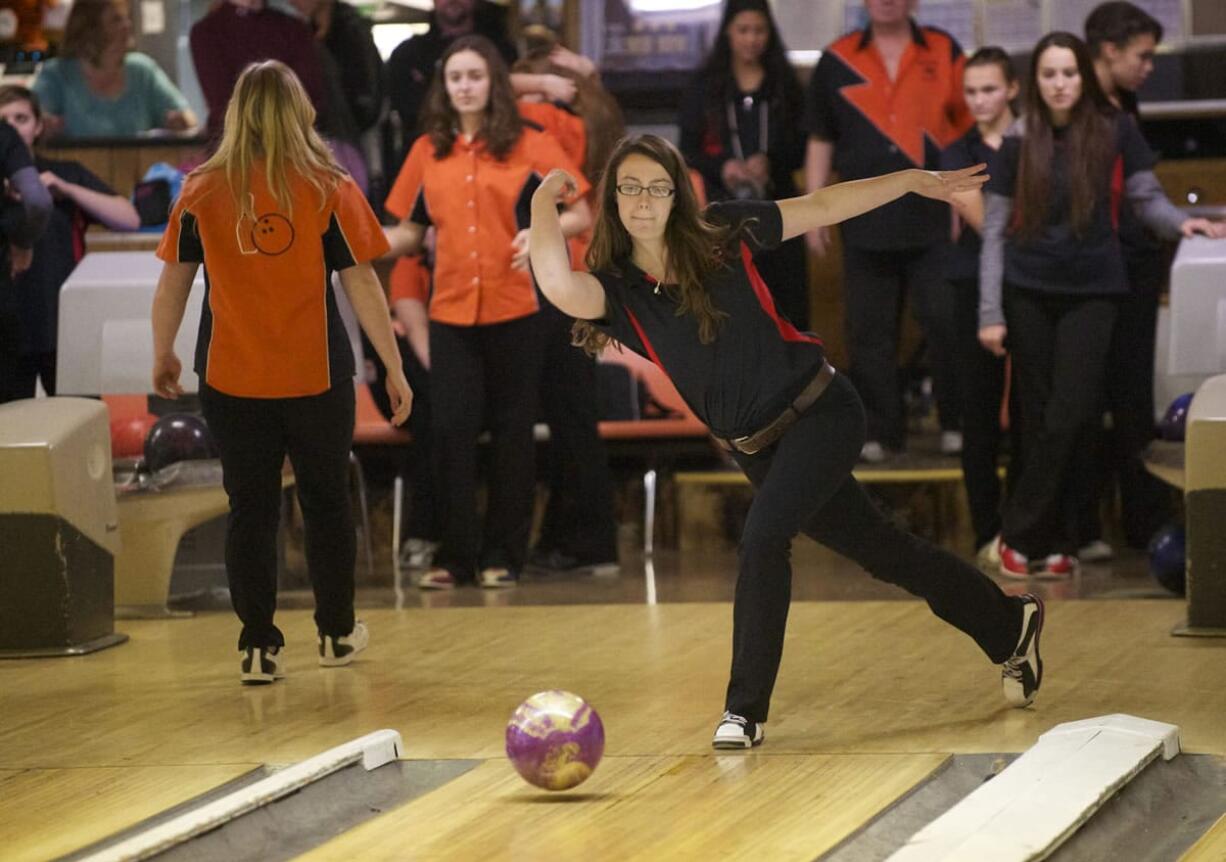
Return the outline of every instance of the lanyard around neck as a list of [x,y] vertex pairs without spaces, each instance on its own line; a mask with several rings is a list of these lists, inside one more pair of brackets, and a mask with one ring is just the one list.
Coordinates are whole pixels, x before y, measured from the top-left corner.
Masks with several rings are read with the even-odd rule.
[[[730,131],[731,144],[736,158],[740,161],[744,161],[745,156],[739,135],[739,126],[737,118],[736,99],[726,102],[727,119]],[[759,152],[766,154],[768,145],[769,106],[765,99],[756,99],[759,123],[758,133],[759,143]],[[745,96],[746,99],[754,100],[753,96]]]

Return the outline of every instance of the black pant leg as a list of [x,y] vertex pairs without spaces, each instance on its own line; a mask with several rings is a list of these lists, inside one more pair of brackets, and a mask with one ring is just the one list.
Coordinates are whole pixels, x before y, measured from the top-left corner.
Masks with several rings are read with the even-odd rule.
[[481,328],[480,347],[484,369],[487,412],[492,452],[489,476],[487,516],[479,562],[480,567],[506,567],[516,572],[521,571],[526,558],[533,511],[535,480],[535,457],[534,426],[539,414],[541,372],[545,347],[539,314]]
[[543,368],[542,409],[551,433],[549,446],[550,478],[549,498],[538,544],[542,549],[559,549],[583,562],[609,562],[617,560],[617,528],[613,512],[613,491],[606,450],[598,431],[599,411],[596,387],[595,359],[570,343],[571,319],[550,306],[541,311],[546,354]]
[[978,341],[978,283],[973,281],[957,281],[946,286],[955,300],[956,362],[961,368],[961,407],[963,438],[961,461],[976,547],[981,547],[1001,532],[1001,485],[998,474],[999,457],[1002,435],[1000,424],[1000,407],[1004,395],[1005,361],[986,350]]
[[288,453],[295,475],[297,492],[304,518],[306,560],[316,602],[315,620],[319,633],[332,636],[348,635],[354,627],[354,573],[356,541],[348,484],[349,458],[352,447],[355,412],[354,386],[351,379],[333,385],[329,391],[317,396],[285,399],[284,410]]
[[1025,437],[1022,473],[1005,509],[1003,535],[1006,542],[1028,556],[1038,557],[1053,553],[1076,553],[1079,517],[1090,489],[1084,486],[1084,471],[1072,469],[1081,442],[1101,411],[1107,357],[1117,304],[1110,298],[1084,298],[1040,295],[1036,292],[1006,287],[1006,319],[1023,409]]
[[[36,366],[32,365],[28,356],[21,353],[20,319],[16,313],[0,310],[0,403],[35,397]],[[0,290],[12,291],[16,289],[10,284],[0,283]]]
[[431,321],[430,330],[432,425],[432,448],[435,466],[434,479],[441,545],[435,555],[435,565],[446,568],[461,582],[474,579],[480,550],[481,528],[477,510],[477,442],[482,426],[486,396],[483,352],[480,348],[479,327],[458,327]]
[[1155,435],[1154,373],[1158,306],[1167,271],[1163,255],[1132,256],[1127,261],[1131,292],[1122,302],[1112,345],[1108,393],[1109,407],[1113,415],[1113,443],[1112,459],[1119,481],[1122,522],[1126,542],[1133,547],[1144,548],[1153,533],[1172,516],[1171,490],[1144,468],[1143,454]]
[[753,456],[734,453],[734,457],[756,488],[739,545],[739,569],[735,592],[732,662],[725,709],[753,720],[766,721],[781,658],[791,594],[791,544],[811,515],[823,507],[850,474],[864,441],[865,420],[862,406],[848,379],[838,374],[823,395],[775,445]]
[[933,392],[941,430],[958,430],[962,427],[963,379],[958,360],[958,299],[945,278],[947,248],[943,245],[938,244],[907,252],[905,260],[905,279],[913,307],[926,339],[933,384]]
[[223,470],[223,485],[230,501],[225,542],[225,560],[232,605],[243,625],[238,648],[282,646],[285,639],[273,621],[276,608],[277,582],[276,534],[280,518],[281,498],[281,470],[286,452],[285,408],[282,399],[257,399],[232,397],[202,384],[200,394],[202,410],[218,448]]
[[845,319],[851,378],[863,398],[867,417],[867,437],[889,448],[899,450],[905,446],[905,421],[898,367],[900,313],[903,295],[902,273],[897,253],[864,250],[845,245],[843,251],[844,275]]
[[864,415],[856,392],[846,379],[838,376],[824,395],[770,451],[754,456],[736,456],[757,489],[742,538],[734,615],[733,666],[725,708],[755,721],[767,721],[770,698],[781,658],[791,587],[790,543],[800,531],[862,566],[874,577],[896,584],[927,600],[936,615],[969,634],[994,662],[1003,661],[1016,643],[1020,621],[1017,600],[1009,598],[989,579],[961,559],[897,528],[872,504],[851,473],[864,438]]

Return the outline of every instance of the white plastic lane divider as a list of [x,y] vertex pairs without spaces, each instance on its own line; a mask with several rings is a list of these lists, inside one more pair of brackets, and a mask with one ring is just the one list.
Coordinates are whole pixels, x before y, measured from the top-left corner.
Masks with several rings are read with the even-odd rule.
[[146,859],[290,794],[343,768],[360,761],[367,772],[397,759],[403,746],[399,732],[385,729],[374,732],[336,747],[295,765],[288,767],[212,802],[189,811],[85,857],[81,862],[123,862]]
[[1035,862],[1046,858],[1094,814],[1101,805],[1159,755],[1169,761],[1180,752],[1178,726],[1117,714],[1061,724],[1041,736],[1036,744],[998,774],[918,832],[887,862]]

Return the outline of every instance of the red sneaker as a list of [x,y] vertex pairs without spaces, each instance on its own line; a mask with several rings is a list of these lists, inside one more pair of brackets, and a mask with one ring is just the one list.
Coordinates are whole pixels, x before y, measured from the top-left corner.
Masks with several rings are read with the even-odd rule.
[[1076,557],[1064,554],[1053,554],[1046,557],[1043,567],[1037,575],[1042,578],[1059,579],[1070,578],[1076,573],[1079,563]]
[[999,545],[1000,561],[1000,572],[1003,576],[1012,578],[1023,579],[1030,577],[1030,561],[1025,555],[1010,547],[1001,541]]

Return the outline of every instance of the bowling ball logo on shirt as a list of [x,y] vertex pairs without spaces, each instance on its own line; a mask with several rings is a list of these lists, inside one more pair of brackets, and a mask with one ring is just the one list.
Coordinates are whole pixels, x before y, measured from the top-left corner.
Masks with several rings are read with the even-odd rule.
[[267,213],[258,218],[251,232],[252,243],[258,252],[271,256],[278,256],[285,252],[292,246],[294,239],[294,230],[291,222],[284,216],[277,213]]

